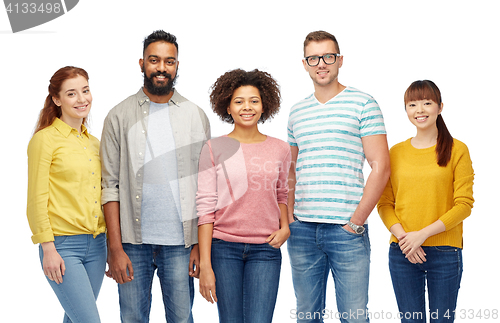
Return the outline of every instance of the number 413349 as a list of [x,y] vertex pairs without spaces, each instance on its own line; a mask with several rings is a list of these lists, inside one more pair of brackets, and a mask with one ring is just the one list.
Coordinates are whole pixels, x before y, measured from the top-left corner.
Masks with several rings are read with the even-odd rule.
[[443,316],[446,318],[450,319],[454,313],[456,318],[463,319],[467,319],[471,320],[474,319],[478,320],[484,319],[482,320],[487,320],[491,319],[496,320],[499,318],[499,309],[461,309],[454,311],[447,310]]
[[46,14],[55,13],[57,14],[62,12],[61,2],[57,3],[39,3],[41,4],[35,3],[9,3],[6,8],[6,11],[10,14],[14,13],[14,14],[43,13],[48,13]]

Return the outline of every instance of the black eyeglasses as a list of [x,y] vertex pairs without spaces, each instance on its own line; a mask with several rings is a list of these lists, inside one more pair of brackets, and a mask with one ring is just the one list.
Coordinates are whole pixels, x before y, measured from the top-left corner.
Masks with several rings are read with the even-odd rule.
[[337,57],[341,57],[341,54],[335,53],[329,53],[322,56],[309,56],[304,58],[309,66],[313,67],[318,65],[319,64],[321,59],[323,59],[324,63],[328,65],[330,65],[335,64]]

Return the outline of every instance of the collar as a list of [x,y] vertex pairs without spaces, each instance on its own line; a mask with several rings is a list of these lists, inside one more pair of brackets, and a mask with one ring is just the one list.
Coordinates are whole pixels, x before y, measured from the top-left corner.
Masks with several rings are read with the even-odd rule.
[[[64,122],[60,119],[56,117],[52,124],[52,126],[56,128],[63,136],[68,137],[73,130],[78,131]],[[82,134],[85,134],[88,138],[88,129],[82,123]]]
[[[137,93],[138,101],[139,105],[142,107],[146,102],[150,102],[150,100],[148,96],[144,93],[143,88],[142,86],[141,88]],[[182,101],[182,96],[177,92],[175,88],[173,90],[173,94],[171,98],[168,103],[170,104],[171,103],[177,106],[180,106],[180,102]]]

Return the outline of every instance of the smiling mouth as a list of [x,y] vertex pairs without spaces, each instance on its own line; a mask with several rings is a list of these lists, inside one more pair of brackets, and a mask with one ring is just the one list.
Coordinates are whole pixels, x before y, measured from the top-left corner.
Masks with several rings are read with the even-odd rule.
[[420,117],[416,117],[415,119],[420,122],[422,122],[428,119],[428,116],[418,116]]
[[81,110],[85,110],[88,106],[88,104],[86,104],[86,105],[74,107],[74,109]]
[[152,75],[152,78],[154,78],[158,81],[162,81],[161,82],[169,80],[172,78],[170,74],[167,74],[158,72]]

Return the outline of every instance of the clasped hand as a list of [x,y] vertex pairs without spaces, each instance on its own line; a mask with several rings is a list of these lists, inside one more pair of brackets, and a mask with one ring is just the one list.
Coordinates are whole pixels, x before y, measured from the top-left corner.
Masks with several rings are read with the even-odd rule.
[[426,255],[424,251],[421,246],[427,238],[426,235],[419,231],[414,231],[405,233],[398,237],[400,249],[409,261],[414,264],[418,263],[422,263],[426,261]]

